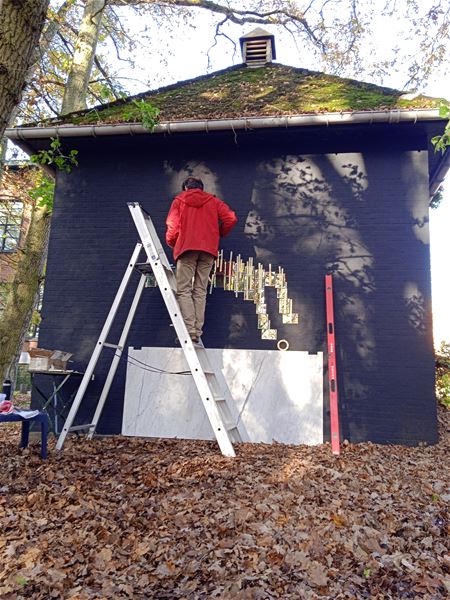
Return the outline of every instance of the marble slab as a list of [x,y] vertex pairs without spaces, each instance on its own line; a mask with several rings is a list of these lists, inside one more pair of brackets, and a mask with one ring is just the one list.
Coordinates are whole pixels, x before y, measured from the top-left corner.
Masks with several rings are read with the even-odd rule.
[[[310,355],[306,352],[223,349],[207,349],[209,360],[215,371],[231,411],[234,422],[239,428],[243,441],[272,443],[273,441],[292,444],[318,444],[323,442],[323,354]],[[175,373],[189,370],[181,349],[148,347],[137,349],[129,347],[128,357],[122,435],[134,436],[193,439],[214,439],[213,433],[191,375],[161,373],[166,370]]]

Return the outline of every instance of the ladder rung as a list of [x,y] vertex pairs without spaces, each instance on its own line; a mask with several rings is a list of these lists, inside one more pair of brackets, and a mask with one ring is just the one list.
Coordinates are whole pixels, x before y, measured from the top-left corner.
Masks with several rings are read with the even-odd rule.
[[237,431],[238,429],[236,425],[229,423],[225,422],[224,424],[227,432],[230,432],[235,430]]
[[216,402],[226,402],[226,399],[223,397],[219,396],[217,397],[213,397],[213,400]]
[[104,342],[103,345],[105,347],[113,348],[118,349],[123,349],[120,345],[108,343],[109,342]]
[[90,423],[92,424],[88,424],[73,426],[68,429],[69,433],[71,431],[77,431],[85,429],[89,429],[96,426],[95,425],[95,424]]
[[147,262],[148,263],[138,263],[135,265],[135,269],[142,274],[153,274],[153,270],[151,264]]

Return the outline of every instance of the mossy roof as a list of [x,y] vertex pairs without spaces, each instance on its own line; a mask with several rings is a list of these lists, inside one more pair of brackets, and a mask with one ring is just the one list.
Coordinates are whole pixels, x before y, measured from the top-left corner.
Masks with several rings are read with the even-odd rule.
[[127,98],[52,120],[51,123],[74,124],[96,124],[141,122],[140,110],[133,101],[143,100],[160,109],[159,119],[163,122],[266,116],[276,116],[351,111],[382,111],[396,109],[431,109],[439,107],[440,100],[420,95],[406,95],[402,91],[275,63],[271,63],[259,68],[249,68],[244,64]]

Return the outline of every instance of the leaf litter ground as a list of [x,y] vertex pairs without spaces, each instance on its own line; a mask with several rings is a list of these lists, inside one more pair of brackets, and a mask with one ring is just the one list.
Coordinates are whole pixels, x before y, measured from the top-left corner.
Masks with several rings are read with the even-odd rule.
[[184,599],[264,600],[279,599],[438,599],[450,597],[449,486],[450,411],[440,410],[441,439],[437,446],[413,448],[367,444],[345,445],[340,457],[332,456],[329,445],[303,446],[243,444],[237,447],[237,459],[222,458],[215,443],[197,441],[100,438],[90,442],[82,438],[69,438],[62,453],[55,453],[53,439],[49,440],[50,458],[42,462],[37,444],[19,451],[20,428],[15,424],[0,426],[0,441],[3,455],[0,484],[0,597],[4,599]]

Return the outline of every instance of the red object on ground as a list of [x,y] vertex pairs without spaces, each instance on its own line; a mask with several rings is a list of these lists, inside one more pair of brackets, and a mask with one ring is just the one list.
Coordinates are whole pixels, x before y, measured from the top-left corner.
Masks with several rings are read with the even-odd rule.
[[339,424],[338,401],[337,371],[336,364],[335,330],[334,317],[333,286],[332,275],[325,275],[325,282],[326,310],[327,334],[328,366],[328,373],[330,400],[330,415],[331,445],[333,454],[340,455],[340,439]]

